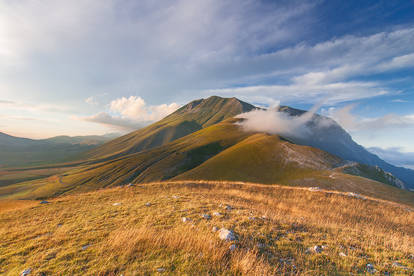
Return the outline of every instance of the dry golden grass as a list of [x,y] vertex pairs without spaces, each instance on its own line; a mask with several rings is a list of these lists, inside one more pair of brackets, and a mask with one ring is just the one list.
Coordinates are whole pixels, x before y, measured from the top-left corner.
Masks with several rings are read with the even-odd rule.
[[[52,199],[50,204],[29,205],[21,209],[0,212],[0,274],[17,275],[26,268],[31,268],[34,275],[143,275],[159,274],[158,269],[163,269],[165,275],[269,275],[280,274],[303,275],[347,275],[351,273],[364,274],[368,263],[373,264],[378,274],[387,272],[397,275],[414,274],[414,213],[409,206],[373,199],[357,199],[338,192],[310,191],[305,188],[299,188],[228,182],[189,181],[185,182],[152,183],[133,187],[115,188]],[[233,229],[238,239],[233,242],[222,241],[211,231],[213,226]],[[319,254],[305,252],[314,245],[328,246]],[[223,216],[212,216],[211,220],[202,219],[201,214],[212,214],[219,211]],[[183,223],[181,217],[191,218],[191,222]],[[230,244],[237,244],[237,250],[229,250]],[[233,206],[230,211],[222,207],[227,204]],[[401,263],[404,267],[393,266],[394,262]],[[344,253],[347,257],[341,257],[338,253]],[[144,205],[150,201],[150,208]],[[112,203],[122,203],[115,207]]]

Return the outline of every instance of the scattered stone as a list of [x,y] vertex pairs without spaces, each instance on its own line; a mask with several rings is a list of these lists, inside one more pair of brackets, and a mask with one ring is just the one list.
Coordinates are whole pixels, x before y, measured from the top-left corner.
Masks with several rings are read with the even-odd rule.
[[229,211],[233,209],[230,205],[226,205],[225,204],[224,209]]
[[173,195],[172,198],[177,199],[181,198],[179,197],[181,196]]
[[262,215],[262,217],[261,218],[265,220],[267,219],[267,216],[266,215]]
[[323,245],[320,247],[324,250],[328,248],[328,246],[327,245]]
[[166,271],[166,269],[162,267],[158,268],[157,267],[157,272],[162,273]]
[[231,244],[233,245],[230,245],[229,249],[230,251],[234,251],[237,247],[237,245],[235,244]]
[[318,187],[311,187],[310,186],[309,191],[320,191],[320,188]]
[[59,228],[63,226],[63,224],[58,224],[57,227]]
[[350,192],[347,193],[347,194],[349,197],[353,197],[359,199],[363,199],[363,200],[367,199],[363,196],[356,193]]
[[182,217],[182,222],[187,223],[185,222],[189,222],[192,220],[186,217]]
[[221,216],[224,215],[218,212],[214,212],[213,215],[214,216]]
[[407,267],[398,262],[394,262],[393,261],[392,266],[395,267],[403,269],[407,269]]
[[83,246],[82,245],[82,250],[85,250],[91,246],[88,244]]
[[376,271],[376,270],[372,264],[369,263],[366,265],[366,269],[368,273],[374,274]]
[[202,216],[201,214],[202,218],[207,219],[205,220],[210,220],[211,218],[212,217],[208,214],[202,214]]
[[236,238],[234,232],[230,230],[223,228],[222,228],[218,231],[219,233],[219,238],[222,240],[231,241],[236,240]]
[[212,232],[216,232],[220,229],[219,228],[215,226],[212,228]]
[[25,276],[30,274],[32,270],[30,269],[32,268],[27,268],[29,269],[24,269],[26,270],[22,271],[21,276]]
[[49,202],[45,200],[44,200],[39,203],[41,204],[49,204],[51,202]]
[[312,253],[321,253],[323,250],[322,246],[316,245],[313,247],[311,247],[306,250],[305,253],[309,254]]
[[150,207],[152,204],[149,202],[145,203],[146,208],[147,207]]
[[341,252],[340,251],[339,256],[344,257],[348,256],[344,253],[342,252]]
[[121,203],[113,203],[113,206],[117,206],[121,205]]
[[126,187],[134,187],[135,185],[136,184],[130,183],[126,185],[128,186]]

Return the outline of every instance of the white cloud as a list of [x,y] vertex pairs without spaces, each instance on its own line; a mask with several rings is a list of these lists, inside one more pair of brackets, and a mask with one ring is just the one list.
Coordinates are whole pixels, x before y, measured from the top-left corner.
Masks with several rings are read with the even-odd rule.
[[330,117],[336,121],[345,129],[350,132],[366,131],[370,132],[374,132],[381,131],[385,129],[389,129],[409,127],[414,127],[414,115],[407,115],[387,114],[383,116],[370,118],[365,117],[357,116],[351,113],[351,112],[355,105],[348,105],[340,109],[331,107],[327,110],[323,110],[323,114]]
[[385,148],[376,147],[372,147],[367,149],[369,150],[369,151],[377,155],[384,160],[388,162],[397,166],[401,166],[409,168],[414,169],[414,152],[407,152],[403,150],[403,149],[399,147]]
[[129,98],[124,97],[113,100],[109,105],[110,111],[115,114],[112,115],[106,112],[101,112],[92,116],[80,117],[73,116],[73,118],[85,121],[97,123],[127,130],[134,130],[159,120],[172,113],[179,108],[179,105],[175,103],[156,105],[147,105],[141,97],[133,96],[127,97]]
[[96,98],[92,96],[91,96],[87,98],[86,97],[85,102],[91,105],[98,105],[98,102]]

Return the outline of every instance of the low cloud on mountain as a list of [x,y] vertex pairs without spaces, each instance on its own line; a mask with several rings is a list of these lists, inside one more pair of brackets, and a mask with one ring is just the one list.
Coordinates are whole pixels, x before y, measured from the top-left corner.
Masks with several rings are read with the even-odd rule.
[[381,158],[388,162],[397,166],[402,166],[408,168],[414,169],[414,152],[404,152],[401,148],[397,147],[387,148],[374,147],[371,147],[367,149],[373,153],[377,155]]

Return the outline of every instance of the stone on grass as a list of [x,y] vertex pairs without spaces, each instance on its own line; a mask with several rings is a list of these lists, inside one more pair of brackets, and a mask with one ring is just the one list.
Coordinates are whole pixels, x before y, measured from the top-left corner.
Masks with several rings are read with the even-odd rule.
[[146,208],[147,207],[150,207],[152,205],[150,204],[152,203],[149,202],[145,203]]
[[220,229],[219,228],[215,226],[212,228],[212,232],[216,232]]
[[310,186],[309,191],[318,191],[321,189],[318,187],[311,187]]
[[322,246],[316,245],[314,246],[309,248],[304,252],[307,253],[321,253],[323,250]]
[[403,269],[407,269],[407,267],[398,262],[394,262],[393,261],[392,266],[395,267]]
[[212,217],[208,214],[202,214],[202,216],[201,214],[202,218],[207,219],[205,220],[210,220],[211,218]]
[[113,203],[113,206],[118,206],[122,204],[118,202],[119,203]]
[[339,255],[341,257],[346,257],[347,256],[344,252],[340,252]]
[[229,205],[224,205],[224,209],[229,211],[230,210],[234,209]]
[[237,245],[235,244],[231,244],[233,245],[230,245],[229,249],[230,251],[234,251],[237,247]]
[[176,195],[173,195],[172,198],[177,199],[181,198],[180,197]]
[[162,267],[158,268],[157,267],[157,272],[162,273],[166,271],[166,269]]
[[88,244],[83,246],[82,245],[82,250],[85,250],[91,246]]
[[132,187],[136,185],[132,183],[130,183],[126,185],[128,186],[126,187]]
[[39,203],[41,204],[49,204],[51,202],[49,202],[45,200],[44,200]]
[[374,274],[376,271],[376,270],[372,264],[369,263],[366,265],[366,269],[368,273]]
[[349,197],[353,197],[359,199],[365,200],[366,198],[363,196],[356,193],[350,192],[347,193],[347,194]]
[[213,215],[214,216],[222,216],[222,214],[218,212],[214,212]]
[[222,240],[231,241],[236,240],[236,238],[234,232],[225,228],[222,228],[218,231],[219,237]]
[[21,276],[29,275],[31,272],[32,271],[31,268],[27,268],[29,269],[24,269],[26,270],[22,271]]
[[182,222],[187,223],[185,222],[190,222],[191,220],[191,219],[186,217],[182,217]]

